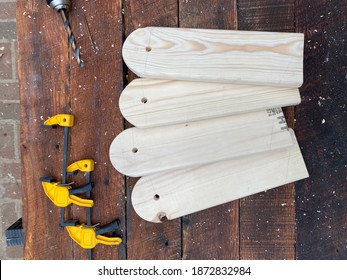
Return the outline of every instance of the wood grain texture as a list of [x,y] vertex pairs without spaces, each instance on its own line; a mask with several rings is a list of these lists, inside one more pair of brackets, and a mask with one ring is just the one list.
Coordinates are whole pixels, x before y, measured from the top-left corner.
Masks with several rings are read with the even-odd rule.
[[232,116],[174,125],[141,129],[136,127],[127,129],[118,135],[112,142],[110,149],[110,158],[113,165],[118,171],[128,176],[138,177],[155,173],[189,167],[247,155],[261,152],[274,150],[292,145],[292,140],[281,109],[240,114]]
[[347,85],[346,72],[347,59],[346,54],[347,45],[346,36],[347,6],[346,1],[298,1],[296,3],[296,18],[297,30],[305,33],[305,82],[301,90],[304,102],[296,110],[296,123],[297,133],[310,174],[310,178],[296,184],[297,250],[297,259],[347,259],[347,171],[346,167],[347,157],[347,117],[346,112],[347,100],[346,89]]
[[[134,211],[131,202],[131,196],[132,188],[138,180],[134,178],[127,178],[127,197],[128,201],[127,206],[127,259],[181,259],[181,221],[177,220],[164,223],[159,226],[145,221],[138,216]],[[140,27],[151,26],[168,26],[177,27],[178,23],[178,5],[176,0],[159,0],[155,1],[149,0],[138,1],[134,0],[126,0],[124,3],[124,22],[125,36],[129,35],[132,31]],[[128,71],[126,74],[126,82],[129,82],[136,77],[132,72]]]
[[[240,259],[295,259],[295,233],[294,188],[294,184],[289,184],[262,194],[258,194],[241,200],[240,209]],[[245,30],[277,31],[294,32],[294,1],[290,0],[258,0],[254,1],[238,0],[238,23],[240,29]],[[288,125],[293,128],[294,120],[294,109],[290,106],[285,112]]]
[[197,167],[141,177],[134,189],[132,195],[132,202],[136,212],[144,219],[158,224],[163,216],[170,220],[189,214],[260,192],[298,180],[305,179],[308,175],[306,167],[293,131],[291,131],[294,144],[287,148],[256,154]]
[[294,20],[293,18],[295,1],[291,0],[258,0],[254,1],[244,0],[240,0],[238,4],[238,26],[240,30],[274,31],[281,32],[294,32]]
[[[182,219],[182,255],[183,259],[239,259],[239,224],[238,220],[239,214],[239,205],[237,200],[208,210],[184,216]],[[179,0],[179,26],[185,28],[202,28],[237,29],[237,0],[193,0],[187,1],[183,0]]]
[[257,259],[263,259],[267,260],[276,259],[295,259],[295,229],[294,222],[295,202],[293,199],[294,193],[292,184],[288,184],[283,186],[260,193],[240,200],[240,209],[241,213],[240,217],[241,233],[241,257],[248,260]]
[[280,33],[226,30],[170,28],[155,27],[139,28],[129,35],[123,46],[123,57],[128,67],[140,77],[179,80],[184,80],[261,85],[287,87],[301,87],[303,76],[303,35],[294,33]]
[[298,89],[292,88],[283,88],[259,86],[253,86],[230,84],[209,83],[152,79],[141,78],[133,81],[123,90],[119,102],[119,106],[123,116],[136,127],[144,128],[175,124],[215,118],[261,110],[299,104],[301,100]]
[[[92,180],[95,186],[92,192],[92,196],[95,203],[92,209],[92,223],[102,226],[109,224],[116,219],[120,220],[121,228],[115,233],[123,238],[122,245],[115,246],[98,245],[93,251],[93,259],[126,259],[125,200],[124,177],[113,168],[108,156],[109,146],[115,136],[123,130],[123,120],[119,110],[114,110],[118,105],[119,96],[123,88],[123,63],[120,51],[115,53],[114,49],[120,50],[123,42],[122,25],[122,0],[102,2],[86,2],[82,0],[75,0],[73,3],[75,8],[70,15],[72,23],[76,30],[76,39],[82,47],[81,54],[86,66],[80,70],[76,65],[76,60],[72,61],[70,90],[71,106],[72,111],[75,116],[75,125],[71,131],[71,151],[70,160],[75,161],[86,158],[93,158],[95,162],[95,169],[92,173]],[[85,209],[78,207],[72,207],[72,217],[86,223],[86,214]],[[86,250],[81,250],[78,245],[73,248],[76,258],[81,259],[79,252],[86,258]],[[86,23],[87,23],[98,52],[94,52],[89,38]],[[85,177],[72,177],[79,185],[85,184]],[[105,26],[113,27],[105,30]],[[85,13],[86,21],[82,18]],[[103,120],[99,122],[93,120]]]
[[[18,72],[20,83],[21,121],[21,136],[20,140],[22,168],[23,204],[23,225],[25,232],[24,259],[74,259],[71,241],[67,233],[59,229],[59,210],[45,195],[38,179],[42,176],[54,176],[59,179],[61,174],[63,137],[63,129],[45,130],[41,128],[44,120],[51,116],[61,113],[71,113],[68,103],[69,73],[68,68],[69,58],[66,44],[61,44],[66,38],[64,27],[56,28],[62,20],[47,7],[38,1],[17,1],[17,26],[19,51],[18,56]],[[44,27],[52,32],[45,32]]]
[[[85,68],[79,70],[75,60],[72,56],[63,24],[59,15],[40,1],[18,1],[17,14],[17,21],[19,40],[19,75],[21,82],[21,147],[23,163],[23,177],[24,203],[23,219],[26,232],[26,243],[24,251],[24,259],[87,259],[87,252],[71,240],[66,231],[59,229],[59,209],[50,202],[39,187],[39,177],[44,176],[54,176],[60,180],[63,154],[63,129],[44,130],[40,127],[44,120],[53,115],[63,113],[72,113],[75,117],[75,125],[70,131],[68,164],[84,158],[92,158],[96,161],[95,170],[91,177],[96,186],[93,196],[95,203],[92,212],[94,222],[102,226],[117,218],[124,218],[124,196],[121,191],[125,180],[113,169],[108,167],[108,150],[106,146],[123,127],[120,113],[114,110],[113,104],[117,103],[122,83],[122,63],[120,53],[111,52],[112,44],[120,50],[122,43],[122,25],[116,20],[121,18],[121,1],[98,3],[98,10],[93,2],[86,3],[76,0],[70,15],[71,25],[79,45],[86,64]],[[100,246],[94,250],[93,259],[125,258],[124,244],[119,247]],[[66,209],[66,219],[78,219],[81,223],[87,221],[85,209],[74,206]],[[85,24],[82,18],[82,11],[86,14],[87,20],[91,26],[91,31],[99,49],[98,55],[92,54]],[[77,185],[85,184],[85,178],[81,175],[73,179]],[[92,120],[107,114],[102,124],[97,123]],[[118,78],[110,80],[106,78],[106,73]],[[104,23],[115,28],[105,31]],[[103,17],[103,22],[93,20],[92,15],[96,18]],[[121,222],[124,230],[124,221]]]

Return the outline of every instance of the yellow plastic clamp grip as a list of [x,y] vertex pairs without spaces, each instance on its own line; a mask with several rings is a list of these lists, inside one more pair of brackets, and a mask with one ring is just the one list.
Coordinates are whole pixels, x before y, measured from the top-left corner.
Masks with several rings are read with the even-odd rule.
[[74,163],[73,163],[67,167],[67,172],[74,172],[78,170],[78,171],[85,172],[92,172],[94,169],[94,160],[90,159],[84,159],[86,160],[81,160]]
[[70,186],[59,186],[60,182],[42,182],[42,185],[46,195],[56,206],[61,207],[66,207],[71,204],[75,204],[82,207],[92,207],[93,205],[93,200],[85,199],[80,198],[74,195],[70,195],[69,192]]
[[72,127],[74,124],[74,116],[70,114],[59,114],[50,118],[44,122],[44,125],[49,126],[58,125],[64,127]]
[[108,237],[100,235],[96,235],[96,227],[85,227],[84,224],[80,224],[82,225],[72,226],[66,226],[66,228],[71,238],[78,244],[83,248],[87,249],[91,249],[95,247],[97,244],[112,245],[117,245],[121,244],[122,240],[121,238],[117,237]]

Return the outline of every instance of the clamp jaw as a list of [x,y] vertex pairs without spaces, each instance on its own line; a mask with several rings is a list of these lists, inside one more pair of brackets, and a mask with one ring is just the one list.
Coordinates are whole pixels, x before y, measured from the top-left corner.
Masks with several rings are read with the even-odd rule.
[[111,232],[119,228],[119,221],[117,220],[106,226],[101,228],[97,228],[96,226],[92,226],[88,227],[83,224],[74,226],[67,226],[66,228],[71,238],[78,244],[83,248],[88,249],[93,249],[97,244],[112,245],[118,245],[122,243],[122,239],[118,237],[108,237],[101,235],[107,232]]
[[77,173],[78,171],[85,172],[92,172],[94,169],[94,160],[90,159],[84,159],[86,160],[81,160],[73,163],[67,167],[67,170],[66,170],[69,175],[73,175]]
[[68,114],[58,114],[46,120],[43,125],[44,128],[56,128],[57,126],[66,127],[72,127],[74,124],[74,115]]
[[67,185],[63,185],[59,182],[55,182],[53,177],[42,177],[40,179],[43,188],[47,196],[56,206],[61,207],[66,207],[71,204],[74,204],[83,207],[89,207],[89,208],[93,206],[93,200],[87,199],[82,199],[75,195],[76,194],[84,193],[91,190],[93,188],[93,184],[91,183],[81,187],[75,188],[70,187],[72,186]]

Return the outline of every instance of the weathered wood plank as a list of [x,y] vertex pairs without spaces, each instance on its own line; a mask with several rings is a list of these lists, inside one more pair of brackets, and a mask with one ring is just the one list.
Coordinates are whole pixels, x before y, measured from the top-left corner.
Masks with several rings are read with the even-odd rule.
[[[241,200],[240,211],[240,259],[295,259],[295,235],[294,198],[294,188],[293,183],[273,190],[246,198]],[[294,32],[294,0],[281,0],[277,1],[267,0],[260,0],[254,1],[240,0],[238,3],[238,17],[239,29],[246,30],[279,31]],[[286,109],[286,116],[289,126],[292,127],[293,121],[293,108]]]
[[[183,217],[182,222],[183,229],[182,246],[183,259],[239,259],[239,223],[238,218],[239,214],[238,207],[238,201],[234,201],[211,209]],[[236,0],[231,1],[227,0],[214,0],[210,1],[204,0],[195,0],[191,1],[179,0],[179,26],[185,28],[204,28],[227,29],[237,29]]]
[[[116,134],[123,129],[123,122],[119,111],[115,111],[112,103],[117,104],[120,91],[122,87],[122,64],[120,52],[113,52],[114,48],[122,49],[122,36],[121,15],[121,1],[106,2],[101,4],[86,3],[76,0],[70,15],[71,25],[78,44],[81,48],[81,56],[85,55],[86,68],[79,69],[71,53],[63,23],[59,15],[40,1],[19,1],[17,10],[19,47],[19,70],[21,89],[21,118],[22,122],[21,141],[23,164],[24,210],[23,217],[26,234],[25,259],[87,259],[87,252],[71,240],[66,231],[58,229],[60,209],[51,203],[40,188],[39,177],[53,175],[60,181],[63,152],[63,128],[45,132],[40,126],[45,119],[56,114],[67,113],[75,114],[75,125],[70,130],[68,164],[84,158],[92,158],[97,162],[92,178],[96,186],[93,196],[96,204],[92,210],[94,222],[104,225],[119,217],[124,217],[123,177],[110,168],[107,146]],[[118,248],[103,246],[96,248],[93,257],[97,259],[118,258],[125,258],[125,245]],[[85,24],[82,16],[82,12],[95,16],[91,29],[99,48],[98,56],[93,57]],[[82,223],[86,223],[86,210],[73,206],[66,209],[66,219],[78,219]],[[81,176],[75,180],[77,185],[85,184],[85,178]],[[112,80],[107,77],[112,72]],[[105,119],[98,123],[95,119]],[[90,57],[86,58],[89,51]]]
[[297,107],[296,118],[297,135],[310,173],[310,179],[296,183],[297,248],[296,255],[297,259],[347,259],[347,182],[346,178],[347,148],[347,117],[346,113],[347,99],[346,91],[347,83],[347,58],[346,54],[347,44],[346,38],[347,6],[347,1],[311,1],[296,0],[296,24],[298,32],[305,32],[306,39],[305,46],[305,82],[302,89],[303,104]]
[[289,32],[294,32],[294,6],[295,0],[258,0],[254,1],[244,0],[240,0],[238,7],[238,26],[239,30],[251,30],[266,31]]
[[[178,219],[173,221],[169,221],[159,225],[155,225],[151,223],[147,222],[142,219],[135,213],[131,204],[131,195],[132,189],[138,179],[132,178],[127,178],[127,197],[128,201],[127,206],[127,255],[128,259],[177,259],[181,258],[181,221]],[[125,0],[124,5],[125,35],[127,36],[134,30],[140,27],[151,26],[162,26],[177,27],[178,21],[177,12],[178,8],[176,0],[160,0],[156,1],[146,0],[142,1],[130,0]],[[126,82],[133,80],[136,76],[129,71],[126,76]]]
[[18,57],[18,71],[20,83],[21,118],[21,137],[20,141],[21,147],[23,196],[23,225],[25,232],[24,259],[73,259],[72,243],[67,233],[59,229],[60,211],[46,196],[38,179],[42,176],[53,176],[61,180],[63,133],[63,128],[47,130],[41,128],[43,121],[56,114],[65,113],[71,113],[69,106],[69,68],[68,45],[61,42],[67,42],[64,27],[59,15],[38,0],[30,1],[17,1],[17,25],[19,52]]
[[[71,107],[76,123],[72,130],[71,137],[71,160],[75,161],[86,158],[92,158],[95,162],[95,169],[92,173],[91,178],[95,185],[92,195],[95,204],[92,210],[92,224],[107,225],[116,219],[120,219],[121,227],[116,233],[123,238],[123,243],[117,247],[113,246],[99,245],[93,249],[93,259],[122,259],[126,258],[125,201],[124,177],[112,167],[109,157],[109,147],[114,137],[123,130],[123,119],[119,110],[115,110],[118,106],[119,97],[123,87],[123,63],[121,53],[123,40],[122,17],[122,0],[95,2],[97,1],[86,2],[82,0],[77,0],[73,2],[75,8],[71,12],[71,23],[77,32],[76,39],[81,47],[81,56],[85,63],[85,67],[81,69],[77,67],[75,59],[71,63],[71,72],[70,76],[71,84]],[[83,208],[73,206],[72,217],[86,223],[86,212]],[[86,250],[82,249],[77,245],[74,249],[74,254],[86,258]],[[85,185],[85,177],[75,178],[78,185]],[[88,26],[97,51],[95,53],[88,34]]]

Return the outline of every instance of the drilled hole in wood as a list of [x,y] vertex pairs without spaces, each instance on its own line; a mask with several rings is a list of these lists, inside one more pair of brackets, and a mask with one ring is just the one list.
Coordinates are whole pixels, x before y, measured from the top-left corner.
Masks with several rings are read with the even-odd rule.
[[166,213],[162,213],[164,212],[160,213],[159,213],[158,217],[161,222],[169,221],[168,220],[166,216]]
[[159,200],[160,198],[161,197],[157,194],[154,195],[154,200]]
[[146,52],[151,52],[152,48],[149,46],[148,46],[145,48]]
[[148,101],[149,100],[145,97],[144,96],[141,100],[142,103],[146,104]]
[[58,151],[60,149],[60,145],[58,144],[56,144],[55,147]]
[[138,151],[138,149],[134,147],[132,150],[133,153],[137,153]]
[[339,253],[339,249],[336,249],[336,252]]

